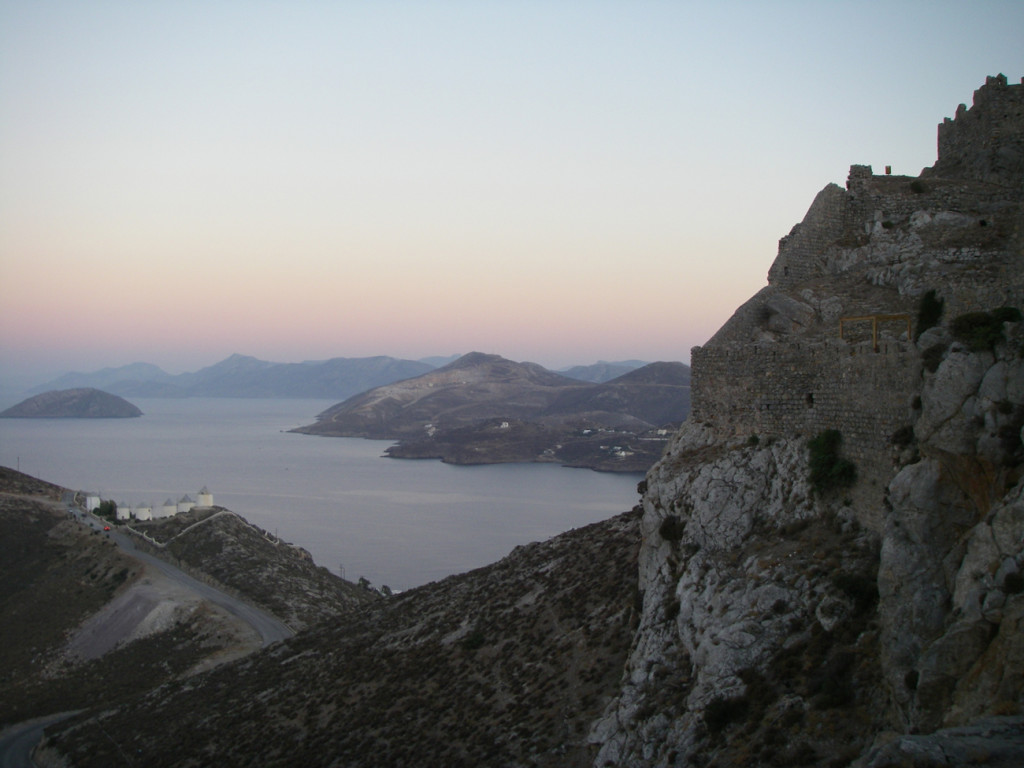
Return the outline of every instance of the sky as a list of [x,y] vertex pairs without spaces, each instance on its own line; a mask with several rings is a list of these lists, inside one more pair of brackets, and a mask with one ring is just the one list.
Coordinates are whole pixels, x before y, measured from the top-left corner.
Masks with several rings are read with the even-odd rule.
[[556,368],[605,360],[689,360],[691,347],[704,343],[765,281],[779,243],[827,183],[844,184],[851,163],[915,175],[935,162],[937,126],[994,73],[1016,83],[1024,73],[1024,2],[740,2],[516,0],[316,2],[0,0],[0,377],[32,380],[145,360],[173,373],[196,370],[237,352],[279,362],[382,355],[413,359],[481,350]]

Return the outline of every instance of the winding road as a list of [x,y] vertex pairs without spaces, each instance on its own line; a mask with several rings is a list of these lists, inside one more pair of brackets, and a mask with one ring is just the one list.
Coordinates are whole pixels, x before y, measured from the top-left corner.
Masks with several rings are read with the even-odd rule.
[[193,591],[210,602],[224,609],[249,624],[260,634],[264,647],[292,636],[294,632],[284,623],[269,613],[229,595],[188,575],[169,563],[155,556],[137,549],[131,537],[111,530],[108,534],[127,554],[157,569],[166,576],[181,585]]
[[[130,536],[114,531],[107,531],[107,535],[127,554],[158,570],[170,579],[249,624],[260,634],[264,647],[291,637],[294,633],[287,625],[269,613],[246,603],[190,576],[166,561],[138,549]],[[31,753],[42,738],[44,729],[48,726],[77,714],[77,712],[66,712],[51,715],[14,725],[0,733],[0,768],[35,768]],[[100,531],[105,527],[105,522],[89,514],[68,508],[70,512],[82,523]]]

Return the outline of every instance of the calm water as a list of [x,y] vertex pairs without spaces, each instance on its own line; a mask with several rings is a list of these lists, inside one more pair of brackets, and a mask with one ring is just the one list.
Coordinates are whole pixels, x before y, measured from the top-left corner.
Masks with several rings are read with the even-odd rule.
[[387,442],[293,435],[285,430],[312,422],[316,414],[334,403],[320,400],[134,399],[146,415],[136,419],[100,420],[0,420],[0,463],[70,488],[95,491],[117,502],[161,504],[208,486],[217,504],[233,510],[252,522],[310,551],[317,563],[354,580],[363,575],[373,583],[401,590],[496,561],[517,545],[543,539],[626,510],[636,504],[638,475],[613,475],[546,465],[451,466],[437,462],[382,459]]

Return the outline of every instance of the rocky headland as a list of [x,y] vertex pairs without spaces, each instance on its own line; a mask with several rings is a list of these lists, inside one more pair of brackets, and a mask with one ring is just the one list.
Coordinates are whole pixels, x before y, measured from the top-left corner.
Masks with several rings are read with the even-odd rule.
[[121,397],[93,388],[75,388],[69,389],[48,391],[29,398],[0,413],[0,418],[130,418],[142,416],[142,410]]
[[652,363],[600,384],[568,378],[532,363],[514,362],[493,354],[471,353],[443,367],[420,376],[363,392],[321,413],[314,424],[293,430],[305,434],[399,440],[387,453],[394,458],[438,458],[451,463],[550,462],[609,471],[644,472],[660,456],[670,432],[684,419],[689,409],[690,368],[682,363]]

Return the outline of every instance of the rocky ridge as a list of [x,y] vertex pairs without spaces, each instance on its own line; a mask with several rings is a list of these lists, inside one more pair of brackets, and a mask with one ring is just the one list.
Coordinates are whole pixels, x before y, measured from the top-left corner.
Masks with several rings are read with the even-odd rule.
[[132,398],[237,397],[260,398],[312,398],[333,399],[344,398],[373,387],[418,375],[433,368],[431,364],[382,356],[366,358],[336,358],[298,363],[278,363],[234,353],[224,360],[196,371],[172,375],[152,364],[136,363],[115,368],[107,368],[91,373],[68,373],[39,388],[56,389],[91,387]]
[[281,619],[293,629],[298,629],[329,619],[336,619],[356,612],[367,603],[379,598],[380,594],[334,576],[325,567],[316,565],[309,553],[301,548],[283,541],[223,507],[197,509],[168,518],[133,523],[131,528],[139,534],[139,545],[183,568],[202,575],[225,591],[242,595]]
[[205,764],[281,766],[586,766],[597,750],[587,739],[588,727],[614,694],[634,629],[638,513],[632,512],[542,542],[519,547],[498,563],[365,605],[363,611],[322,623],[241,662],[158,688],[149,694],[51,729],[38,759],[43,765],[108,766],[124,753],[148,767]]

